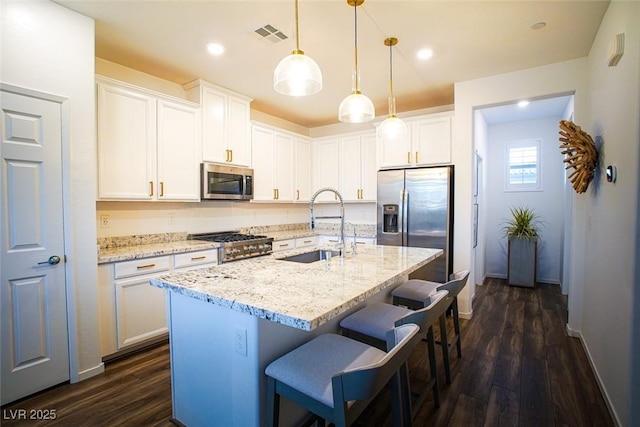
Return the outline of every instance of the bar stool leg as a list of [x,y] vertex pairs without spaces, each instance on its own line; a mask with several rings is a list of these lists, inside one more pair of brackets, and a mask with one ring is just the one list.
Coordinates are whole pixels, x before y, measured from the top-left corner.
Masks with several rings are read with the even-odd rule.
[[458,355],[459,358],[462,358],[461,349],[461,345],[460,324],[458,307],[457,300],[457,296],[452,303],[453,313],[454,330],[456,335],[456,343]]
[[446,380],[447,384],[451,384],[450,360],[449,355],[449,347],[447,334],[446,319],[446,312],[441,315],[439,319],[440,331],[440,344],[442,348],[443,360],[445,371]]
[[434,383],[432,387],[432,390],[434,397],[435,408],[440,408],[440,400],[438,384],[437,373],[437,367],[435,353],[435,342],[433,330],[433,327],[429,327],[427,334],[427,344],[429,361],[431,377],[434,379]]
[[268,376],[267,381],[267,427],[277,427],[279,424],[279,418],[280,396],[276,391],[276,380]]

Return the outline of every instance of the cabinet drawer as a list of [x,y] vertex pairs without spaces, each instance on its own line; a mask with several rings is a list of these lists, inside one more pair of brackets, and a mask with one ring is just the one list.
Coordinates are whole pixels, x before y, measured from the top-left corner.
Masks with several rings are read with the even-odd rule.
[[120,262],[115,264],[115,279],[162,272],[170,270],[170,259],[168,255],[163,257],[157,257]]
[[175,255],[175,269],[193,266],[203,264],[218,264],[218,251],[215,249],[211,249],[209,250],[205,250],[193,252],[184,253]]
[[272,244],[272,248],[274,252],[279,251],[286,250],[295,249],[296,245],[295,239],[288,239],[290,240],[274,241]]
[[318,245],[319,240],[318,236],[308,236],[310,237],[297,238],[296,241],[296,248],[301,248]]

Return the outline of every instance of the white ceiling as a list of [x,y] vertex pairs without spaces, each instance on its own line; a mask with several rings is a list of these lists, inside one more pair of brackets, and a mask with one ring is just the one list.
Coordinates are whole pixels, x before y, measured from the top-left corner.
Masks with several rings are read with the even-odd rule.
[[[323,72],[324,88],[320,93],[308,97],[294,98],[278,94],[272,89],[273,69],[295,46],[294,19],[294,0],[226,0],[174,1],[88,0],[56,0],[56,2],[96,20],[96,56],[180,84],[202,78],[254,98],[252,108],[310,128],[337,122],[338,105],[351,91],[351,77],[354,66],[354,9],[341,0],[299,0],[300,48],[318,63]],[[398,113],[425,108],[453,104],[453,83],[587,56],[609,1],[531,1],[519,0],[493,1],[367,0],[358,9],[358,59],[361,77],[361,91],[375,102],[377,116],[387,115],[387,99],[389,91],[389,48],[383,45],[384,39],[391,36],[399,38],[399,44],[393,48],[393,83]],[[290,37],[277,44],[256,37],[254,29],[269,23]],[[214,40],[226,45],[226,53],[220,57],[213,57],[206,53],[206,44]],[[435,53],[429,61],[421,62],[415,56],[418,48],[430,47]],[[545,28],[533,30],[531,25],[545,21]]]
[[573,95],[567,95],[549,98],[533,100],[526,106],[520,106],[516,103],[512,103],[504,105],[486,107],[479,109],[488,125],[498,124],[508,122],[537,119],[551,117],[560,117],[565,113],[569,102]]

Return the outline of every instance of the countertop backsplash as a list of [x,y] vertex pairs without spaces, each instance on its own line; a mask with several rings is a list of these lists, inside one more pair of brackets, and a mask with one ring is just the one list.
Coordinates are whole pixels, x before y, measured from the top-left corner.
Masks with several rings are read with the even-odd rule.
[[168,243],[187,240],[188,232],[174,232],[172,233],[146,234],[138,235],[119,236],[98,238],[97,241],[99,250],[102,250],[133,246]]

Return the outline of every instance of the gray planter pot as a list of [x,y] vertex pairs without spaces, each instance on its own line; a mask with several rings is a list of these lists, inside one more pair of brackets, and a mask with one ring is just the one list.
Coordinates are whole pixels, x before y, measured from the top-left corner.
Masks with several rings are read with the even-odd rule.
[[508,284],[514,286],[535,287],[536,279],[537,255],[537,239],[530,239],[514,237],[509,237],[508,242],[508,263],[507,280]]

